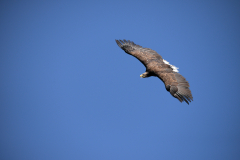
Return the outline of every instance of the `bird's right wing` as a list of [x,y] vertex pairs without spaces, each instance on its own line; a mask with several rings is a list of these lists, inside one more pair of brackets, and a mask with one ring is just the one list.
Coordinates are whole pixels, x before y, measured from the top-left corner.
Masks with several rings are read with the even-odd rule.
[[190,86],[187,80],[180,74],[171,70],[166,70],[166,72],[161,69],[161,72],[155,72],[155,73],[164,83],[167,90],[168,91],[170,92],[172,96],[176,98],[181,102],[185,101],[188,105],[189,103],[189,102],[193,101],[193,99],[191,91],[189,88]]

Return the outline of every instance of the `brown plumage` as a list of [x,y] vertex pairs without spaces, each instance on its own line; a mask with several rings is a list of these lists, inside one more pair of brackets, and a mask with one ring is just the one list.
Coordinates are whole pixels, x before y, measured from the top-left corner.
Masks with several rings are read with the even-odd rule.
[[183,76],[179,74],[176,67],[170,64],[165,60],[155,51],[149,48],[144,48],[140,46],[135,44],[134,42],[123,40],[116,40],[117,45],[127,53],[137,58],[146,68],[146,72],[139,76],[143,78],[144,78],[152,76],[156,76],[164,82],[167,91],[169,91],[172,96],[176,98],[181,102],[185,101],[188,105],[192,100],[193,102],[193,98],[191,92],[189,88],[189,84]]

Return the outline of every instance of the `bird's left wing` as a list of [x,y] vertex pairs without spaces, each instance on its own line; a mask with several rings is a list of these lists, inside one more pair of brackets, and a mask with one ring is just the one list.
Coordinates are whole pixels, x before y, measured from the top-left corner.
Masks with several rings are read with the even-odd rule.
[[116,40],[117,45],[127,53],[135,57],[146,67],[148,63],[152,61],[153,60],[157,61],[162,62],[162,57],[155,51],[149,48],[144,48],[141,46],[137,45],[133,42],[128,40]]

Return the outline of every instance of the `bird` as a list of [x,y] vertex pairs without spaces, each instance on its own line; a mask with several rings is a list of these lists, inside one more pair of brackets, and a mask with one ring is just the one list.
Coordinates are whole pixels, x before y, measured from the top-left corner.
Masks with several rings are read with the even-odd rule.
[[181,103],[186,102],[189,106],[189,102],[193,101],[193,99],[191,91],[189,88],[190,86],[188,82],[182,75],[178,73],[178,68],[173,65],[172,65],[167,61],[163,59],[161,55],[160,55],[155,51],[149,48],[143,48],[142,46],[138,45],[133,42],[129,40],[115,40],[118,46],[128,54],[138,59],[146,68],[146,69],[145,73],[141,74],[140,77],[143,78],[147,78],[153,76],[158,77],[165,85],[166,90],[175,98],[179,100]]

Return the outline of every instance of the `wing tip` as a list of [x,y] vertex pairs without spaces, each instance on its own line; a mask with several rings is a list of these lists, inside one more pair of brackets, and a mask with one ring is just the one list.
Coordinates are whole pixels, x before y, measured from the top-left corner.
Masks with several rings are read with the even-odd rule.
[[174,95],[174,97],[178,99],[182,104],[183,100],[185,102],[189,105],[189,103],[193,101],[193,98],[191,94],[182,94],[178,92],[177,91]]
[[137,46],[135,43],[129,40],[123,39],[124,40],[119,40],[115,39],[116,42],[118,46],[126,52],[128,53],[130,51],[134,50],[135,48],[133,47]]
[[116,42],[119,47],[122,48],[123,44],[122,45],[121,40],[117,40],[115,39]]
[[120,40],[115,39],[115,40],[117,43],[121,43],[122,45],[125,44],[135,44],[135,43],[129,40],[124,39],[122,40],[118,39]]

